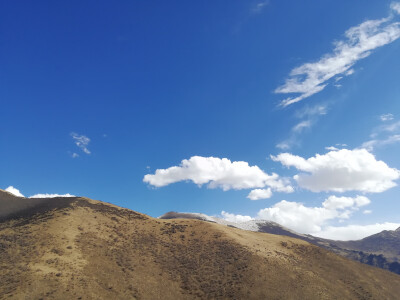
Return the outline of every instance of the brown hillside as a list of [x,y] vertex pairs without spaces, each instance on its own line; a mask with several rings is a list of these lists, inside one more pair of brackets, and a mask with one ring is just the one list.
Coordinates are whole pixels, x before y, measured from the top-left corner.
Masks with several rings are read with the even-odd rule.
[[400,294],[400,277],[395,274],[345,259],[309,243],[288,237],[245,231],[216,224],[194,220],[162,220],[100,202],[82,198],[56,198],[37,201],[35,205],[27,208],[24,198],[6,198],[0,190],[0,207],[6,207],[6,201],[16,201],[10,214],[2,216],[0,224],[0,297],[4,299],[211,299],[219,298],[250,299],[397,299]]

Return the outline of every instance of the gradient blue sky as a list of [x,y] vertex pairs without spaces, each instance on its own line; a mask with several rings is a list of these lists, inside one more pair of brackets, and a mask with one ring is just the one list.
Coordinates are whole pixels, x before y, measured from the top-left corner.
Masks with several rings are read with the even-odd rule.
[[[335,238],[353,238],[400,226],[399,176],[400,162],[400,8],[399,2],[375,0],[351,1],[340,0],[200,1],[97,1],[1,1],[0,6],[0,188],[15,187],[26,196],[42,193],[80,195],[109,202],[154,216],[170,211],[200,212],[224,217],[231,220],[255,218],[269,218],[299,231]],[[253,189],[269,189],[270,185],[242,188],[234,184],[246,178],[246,168],[205,171],[211,178],[200,186],[192,182],[204,175],[200,169],[180,169],[181,161],[195,156],[245,162],[270,176],[274,172],[295,192],[285,193],[272,188],[270,198],[255,200],[246,198]],[[298,169],[301,158],[307,159],[321,154],[323,172],[334,179],[343,177],[343,163],[354,166],[353,158],[359,165],[344,171],[351,178],[360,176],[360,181],[345,187],[318,182],[304,184],[292,177],[307,172],[313,181],[323,178],[308,167]],[[167,174],[170,184],[161,185],[155,175],[151,181],[144,182],[144,176],[174,166],[187,175]],[[357,196],[369,198],[370,203],[355,201]],[[218,179],[222,176],[227,184],[224,191]],[[383,162],[387,166],[374,173]],[[282,152],[296,156],[281,157]]]

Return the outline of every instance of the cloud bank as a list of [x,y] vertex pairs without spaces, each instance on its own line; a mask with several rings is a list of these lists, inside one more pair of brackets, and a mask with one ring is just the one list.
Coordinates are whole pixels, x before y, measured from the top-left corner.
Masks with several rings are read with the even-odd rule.
[[[275,93],[289,94],[296,93],[301,95],[294,97],[290,97],[282,101],[279,105],[284,107],[300,101],[321,91],[329,84],[329,80],[338,75],[343,76],[350,76],[353,72],[351,68],[360,60],[369,56],[375,49],[391,43],[400,37],[400,22],[394,22],[392,16],[377,20],[369,20],[349,29],[345,33],[345,39],[335,42],[335,46],[332,52],[321,57],[317,62],[307,63],[293,69],[283,85],[276,89]],[[399,3],[392,3],[391,7],[392,11],[399,13]]]
[[[283,200],[270,207],[262,209],[258,212],[255,218],[249,216],[237,215],[222,211],[221,215],[227,221],[239,223],[256,219],[273,221],[297,232],[304,234],[309,234],[319,237],[336,240],[357,240],[385,230],[394,230],[400,227],[400,223],[388,223],[390,222],[362,225],[331,226],[329,223],[336,220],[342,221],[350,218],[352,214],[371,202],[366,196],[346,197],[329,196],[319,207],[310,207],[298,202],[292,202]],[[371,210],[364,210],[363,213],[371,213]]]
[[273,160],[279,162],[283,165],[289,167],[293,167],[307,173],[301,173],[294,176],[299,186],[314,192],[329,191],[339,192],[354,191],[377,193],[385,191],[397,185],[394,181],[400,178],[400,171],[394,168],[390,168],[387,164],[382,161],[378,161],[371,153],[364,149],[357,149],[351,150],[344,149],[336,151],[331,151],[323,155],[316,154],[316,156],[307,159],[288,153],[282,153],[276,156],[270,156]]
[[355,210],[370,203],[369,199],[363,196],[358,196],[354,198],[348,197],[341,197],[331,196],[323,202],[321,207],[308,207],[300,203],[283,200],[268,208],[261,209],[257,214],[257,218],[273,221],[296,231],[303,233],[316,233],[320,232],[327,221],[337,219],[348,219]]
[[48,198],[65,197],[75,197],[75,195],[72,195],[68,193],[66,194],[49,194],[45,193],[47,194],[36,194],[32,196],[28,197],[31,198]]
[[249,216],[237,215],[225,212],[226,211],[222,211],[221,214],[223,218],[224,219],[230,222],[239,223],[246,222],[251,220],[254,219]]
[[351,225],[340,227],[332,226],[325,227],[322,231],[312,234],[319,237],[324,238],[335,240],[358,240],[366,237],[380,232],[384,230],[394,230],[400,227],[400,223],[394,223],[387,222],[383,223],[379,223],[364,225]]
[[[50,194],[46,193],[44,194],[37,194],[27,197],[30,198],[47,198],[64,197],[75,197],[75,196],[68,193],[66,194]],[[10,186],[4,190],[18,197],[25,197],[20,191],[12,186]]]

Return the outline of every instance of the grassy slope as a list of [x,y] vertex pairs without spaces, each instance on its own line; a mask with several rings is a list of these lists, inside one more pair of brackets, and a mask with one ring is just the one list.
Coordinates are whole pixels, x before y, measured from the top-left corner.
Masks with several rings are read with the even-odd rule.
[[250,232],[196,220],[158,220],[135,212],[99,202],[82,198],[65,199],[50,199],[36,208],[17,213],[12,219],[3,219],[0,225],[0,297],[7,299],[13,298],[24,299],[127,299],[131,298],[146,299],[236,298],[241,299],[396,299],[400,293],[400,276],[345,259],[325,250],[296,239],[262,233]]

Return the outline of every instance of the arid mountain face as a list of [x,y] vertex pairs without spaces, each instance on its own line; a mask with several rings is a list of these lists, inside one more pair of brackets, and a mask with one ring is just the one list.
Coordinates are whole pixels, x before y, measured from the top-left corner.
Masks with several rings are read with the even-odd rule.
[[239,223],[229,222],[218,218],[196,213],[187,213],[169,212],[159,217],[162,219],[171,219],[182,218],[197,219],[205,221],[214,222],[238,228],[259,232],[287,236],[303,240],[315,245],[325,248],[337,254],[365,264],[385,269],[400,275],[400,228],[394,231],[385,231],[357,241],[338,241],[320,238],[310,235],[297,233],[277,223],[263,220],[255,220]]
[[397,299],[400,294],[400,277],[392,273],[348,260],[307,242],[289,237],[248,231],[194,219],[173,219],[169,220],[155,219],[139,213],[97,201],[81,198],[28,199],[15,197],[0,190],[0,208],[8,208],[7,213],[1,214],[0,222],[0,298],[7,299],[219,299]]

